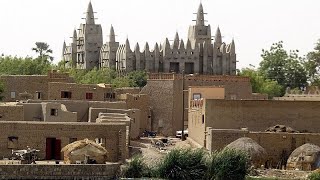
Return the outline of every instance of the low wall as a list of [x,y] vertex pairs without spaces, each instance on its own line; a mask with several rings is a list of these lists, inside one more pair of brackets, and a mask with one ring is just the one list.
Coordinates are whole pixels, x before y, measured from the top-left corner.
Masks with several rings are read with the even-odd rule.
[[206,148],[210,151],[220,150],[230,143],[242,137],[249,137],[255,141],[265,149],[268,155],[268,160],[270,164],[275,168],[281,161],[286,164],[286,160],[292,152],[294,150],[300,146],[304,144],[309,143],[314,144],[320,146],[320,133],[283,133],[261,132],[251,132],[244,130],[235,130],[229,129],[225,130],[221,129],[213,129],[207,128],[207,139]]
[[115,179],[115,177],[119,169],[119,164],[115,163],[116,164],[96,165],[0,165],[0,179],[22,179],[20,180],[27,179],[52,179],[59,180],[57,179],[70,180],[80,180],[84,179],[89,180]]
[[215,129],[235,129],[248,128],[249,131],[263,131],[270,127],[278,124],[287,126],[301,132],[316,133],[320,133],[320,111],[318,111],[320,105],[320,101],[288,101],[266,100],[228,100],[206,99],[205,104],[205,123],[206,127],[211,127]]

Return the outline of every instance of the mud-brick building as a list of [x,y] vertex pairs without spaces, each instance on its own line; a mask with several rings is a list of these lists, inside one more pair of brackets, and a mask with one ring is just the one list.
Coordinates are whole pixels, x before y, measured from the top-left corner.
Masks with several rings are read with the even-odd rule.
[[70,83],[74,82],[73,78],[69,77],[68,73],[62,73],[55,71],[49,71],[47,75],[14,75],[0,76],[0,80],[4,83],[5,90],[2,94],[4,97],[3,101],[10,102],[19,101],[17,100],[34,99],[45,100],[49,98],[48,95],[48,88],[50,82],[59,82]]
[[0,157],[11,157],[11,150],[24,149],[28,146],[40,150],[39,157],[42,160],[61,160],[63,156],[61,152],[61,148],[70,143],[79,140],[87,138],[92,140],[96,140],[101,143],[103,147],[105,147],[108,152],[108,157],[107,161],[112,162],[124,161],[128,156],[127,131],[127,127],[125,123],[116,122],[112,123],[101,123],[61,122],[28,122],[24,121],[14,122],[6,122],[0,121]]
[[[224,86],[224,95],[223,99],[251,99],[255,96],[252,93],[252,89],[249,77],[231,76],[200,75],[188,75],[183,78],[182,74],[164,73],[158,73],[156,74],[149,74],[147,85],[141,90],[141,94],[146,94],[150,96],[150,106],[152,113],[152,122],[151,129],[165,135],[174,135],[176,130],[182,130],[182,110],[184,113],[184,124],[187,128],[188,116],[188,88],[191,86]],[[184,95],[184,101],[183,98],[183,93]]]

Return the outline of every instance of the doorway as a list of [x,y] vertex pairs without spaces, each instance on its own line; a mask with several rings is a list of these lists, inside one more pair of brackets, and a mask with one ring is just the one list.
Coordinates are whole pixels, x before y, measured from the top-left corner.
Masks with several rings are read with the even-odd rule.
[[170,72],[179,73],[179,63],[175,62],[170,62]]
[[61,160],[61,141],[60,139],[52,138],[46,138],[46,160]]

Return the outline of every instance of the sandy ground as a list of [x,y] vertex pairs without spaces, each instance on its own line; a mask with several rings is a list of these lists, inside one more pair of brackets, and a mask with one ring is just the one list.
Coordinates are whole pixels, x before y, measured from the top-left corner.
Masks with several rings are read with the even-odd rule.
[[306,180],[308,176],[309,176],[311,172],[310,171],[306,171],[288,170],[283,170],[271,169],[268,169],[264,170],[257,170],[259,175],[259,177],[277,178],[282,179],[291,179],[289,180],[293,179]]

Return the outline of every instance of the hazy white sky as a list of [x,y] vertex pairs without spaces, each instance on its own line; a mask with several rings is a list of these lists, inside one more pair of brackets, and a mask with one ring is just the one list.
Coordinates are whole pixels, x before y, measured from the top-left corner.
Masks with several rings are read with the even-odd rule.
[[[299,49],[302,55],[312,50],[316,42],[320,37],[320,0],[202,0],[205,12],[209,14],[205,18],[211,26],[214,34],[218,24],[227,43],[234,37],[239,61],[238,68],[246,67],[250,64],[257,65],[261,60],[260,56],[262,48],[269,48],[273,42],[283,40],[287,49]],[[55,61],[61,60],[63,39],[69,44],[73,29],[78,28],[83,19],[89,0],[0,0],[0,52],[6,55],[35,56],[31,49],[36,41],[43,41],[48,43],[54,52]],[[165,36],[172,40],[177,30],[182,38],[186,39],[189,25],[193,24],[194,14],[197,10],[200,0],[194,0],[92,0],[97,23],[102,24],[105,42],[109,33],[110,25],[113,24],[118,42],[123,43],[128,35],[132,47],[138,41],[141,48],[147,40],[152,48],[155,42],[163,42]]]

